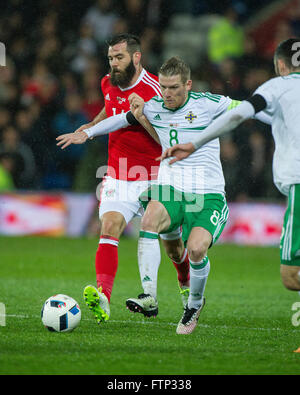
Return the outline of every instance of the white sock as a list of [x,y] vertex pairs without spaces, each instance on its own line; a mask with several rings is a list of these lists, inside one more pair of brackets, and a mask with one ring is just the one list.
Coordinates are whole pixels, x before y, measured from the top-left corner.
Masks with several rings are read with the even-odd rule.
[[201,306],[203,299],[204,292],[207,280],[210,270],[210,262],[207,256],[200,262],[194,262],[190,260],[190,293],[188,301],[188,307],[197,309]]
[[159,237],[158,233],[142,231],[140,233],[140,237],[138,241],[138,262],[141,281],[143,289],[145,294],[149,294],[156,299],[157,297],[157,283],[158,271],[161,260],[161,254],[159,241]]

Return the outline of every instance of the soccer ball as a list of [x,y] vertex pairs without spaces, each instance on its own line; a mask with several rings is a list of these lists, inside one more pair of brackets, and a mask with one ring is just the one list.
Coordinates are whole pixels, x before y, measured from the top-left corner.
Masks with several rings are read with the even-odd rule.
[[81,311],[79,306],[77,302],[72,298],[66,295],[62,294],[58,294],[53,296],[52,296],[46,300],[41,311],[41,316],[42,322],[46,328],[50,331],[61,332],[68,332],[73,330],[79,325],[81,318]]

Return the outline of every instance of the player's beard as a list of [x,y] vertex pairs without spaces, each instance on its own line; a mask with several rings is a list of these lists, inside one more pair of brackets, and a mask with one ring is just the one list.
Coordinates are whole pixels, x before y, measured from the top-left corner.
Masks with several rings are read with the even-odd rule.
[[115,86],[120,86],[121,88],[125,88],[129,86],[131,81],[135,75],[136,71],[133,61],[131,60],[127,67],[123,71],[117,70],[120,72],[116,72],[113,68],[111,70],[110,76],[111,84]]

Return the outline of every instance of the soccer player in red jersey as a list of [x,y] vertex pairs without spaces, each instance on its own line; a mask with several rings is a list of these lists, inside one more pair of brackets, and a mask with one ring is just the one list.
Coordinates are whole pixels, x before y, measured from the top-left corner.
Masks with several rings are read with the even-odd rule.
[[[97,288],[90,285],[84,289],[84,299],[99,323],[108,320],[110,315],[110,309],[109,305],[114,281],[118,266],[118,246],[120,237],[128,223],[137,215],[143,215],[143,209],[138,199],[139,195],[151,185],[157,179],[158,165],[155,158],[161,155],[161,147],[140,124],[121,129],[109,134],[108,153],[108,169],[103,181],[100,194],[99,216],[101,223],[101,230],[100,239],[95,261]],[[155,96],[161,97],[161,92],[157,77],[145,70],[141,63],[141,52],[139,38],[129,34],[121,34],[112,38],[108,43],[108,58],[111,70],[101,81],[101,87],[105,102],[105,106],[92,122],[82,126],[72,134],[64,135],[57,138],[62,140],[65,135],[72,139],[64,148],[81,136],[81,132],[95,125],[106,118],[126,112],[130,110],[129,96],[133,93],[139,94],[146,102]],[[137,298],[132,300],[127,305],[131,310],[139,312],[147,316],[155,316],[158,312],[158,305],[156,300],[158,267],[154,265],[146,268],[141,266],[139,260],[139,269],[144,293]],[[189,285],[189,267],[187,253],[182,241],[180,228],[173,234],[161,235],[162,242],[178,273],[178,280],[183,296]],[[139,240],[138,254],[161,254],[158,241],[156,250],[147,248],[147,238]],[[188,295],[186,291],[185,300]]]

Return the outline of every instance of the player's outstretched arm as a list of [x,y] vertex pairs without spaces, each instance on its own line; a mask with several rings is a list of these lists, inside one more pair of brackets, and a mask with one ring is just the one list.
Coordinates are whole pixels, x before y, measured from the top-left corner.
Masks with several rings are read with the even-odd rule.
[[122,113],[117,115],[109,117],[94,125],[81,131],[76,130],[75,132],[58,136],[56,139],[58,141],[57,145],[63,149],[67,147],[72,144],[80,144],[84,143],[88,139],[98,136],[107,134],[115,131],[125,127],[129,125],[129,122],[127,120],[127,113]]
[[[74,133],[65,134],[58,136],[57,141],[58,141],[57,146],[61,146],[61,149],[65,149],[67,147],[72,144],[83,144],[89,138],[87,134],[83,132],[85,131],[85,130],[90,128],[98,123],[103,120],[107,118],[105,107],[103,107],[103,108],[92,121],[86,124],[81,125],[78,129],[76,129]],[[94,137],[90,137],[91,140]],[[76,137],[75,135],[76,132]]]
[[175,157],[168,163],[170,164],[183,159],[187,157],[196,150],[200,148],[204,145],[210,141],[215,139],[237,127],[241,123],[247,119],[251,118],[255,114],[255,110],[253,105],[249,101],[244,101],[238,106],[234,109],[220,116],[207,127],[196,140],[192,141],[191,143],[179,145],[175,145],[166,150],[163,154],[160,159],[162,160],[168,157]]
[[107,118],[105,107],[103,107],[103,108],[92,121],[86,124],[81,125],[78,129],[76,129],[74,133],[77,133],[89,128],[95,125],[103,120]]

